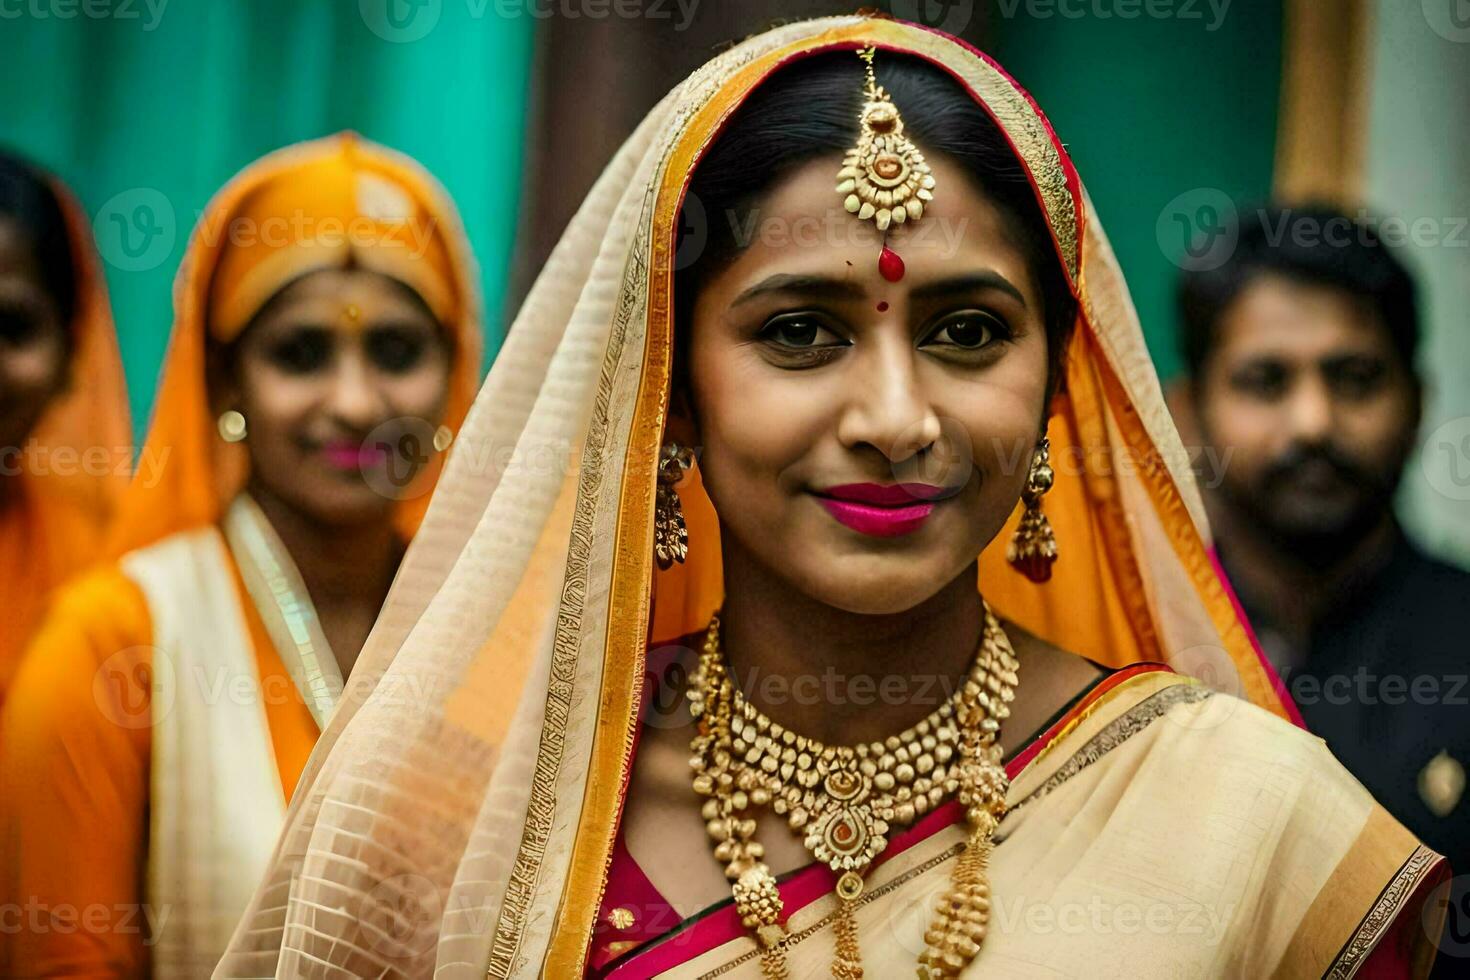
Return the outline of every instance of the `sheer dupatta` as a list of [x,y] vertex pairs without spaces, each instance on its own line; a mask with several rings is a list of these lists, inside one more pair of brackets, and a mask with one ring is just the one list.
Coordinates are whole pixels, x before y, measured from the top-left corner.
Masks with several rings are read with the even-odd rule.
[[1030,177],[1081,311],[1050,429],[1058,480],[1045,505],[1065,552],[1049,584],[1034,586],[1003,563],[1010,524],[980,558],[985,597],[1004,615],[1053,643],[1114,665],[1158,659],[1283,715],[1288,712],[1212,566],[1203,511],[1116,262],[1061,145],[1030,98],[987,58],[947,35],[886,19],[844,17],[791,24],[752,38],[707,63],[654,109],[606,169],[536,282],[450,456],[429,511],[331,725],[323,735],[294,800],[273,863],[216,976],[575,976],[582,970],[622,802],[638,711],[646,644],[700,627],[720,599],[720,560],[714,515],[696,475],[679,489],[691,530],[690,561],[657,573],[651,551],[656,458],[669,402],[675,226],[690,171],[725,119],[763,78],[792,58],[871,44],[929,59],[960,79],[1007,134]]

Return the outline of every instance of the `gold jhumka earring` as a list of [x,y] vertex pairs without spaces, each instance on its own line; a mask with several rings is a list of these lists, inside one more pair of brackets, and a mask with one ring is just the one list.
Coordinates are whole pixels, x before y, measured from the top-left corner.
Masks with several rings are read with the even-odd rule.
[[693,464],[693,450],[670,442],[661,447],[658,470],[655,506],[654,535],[655,558],[660,569],[667,569],[686,560],[688,549],[688,533],[676,487]]
[[1034,583],[1043,583],[1050,579],[1053,565],[1058,557],[1057,542],[1049,521],[1041,509],[1042,497],[1053,487],[1054,473],[1049,460],[1049,438],[1043,437],[1036,447],[1027,481],[1022,493],[1025,510],[1015,533],[1007,548],[1007,561]]
[[[855,745],[828,745],[782,727],[744,698],[728,668],[721,641],[719,613],[709,623],[701,659],[687,692],[698,727],[690,748],[694,790],[704,799],[702,811],[717,860],[724,866],[741,922],[759,941],[761,973],[772,980],[789,980],[786,948],[789,938],[779,886],[755,837],[755,811],[769,807],[803,838],[806,849],[837,876],[832,976],[838,980],[863,978],[856,912],[867,889],[866,874],[885,849],[890,833],[955,797],[963,807],[970,834],[952,869],[950,885],[924,934],[925,949],[916,962],[920,980],[960,976],[977,954],[988,930],[990,897],[986,870],[994,833],[1006,811],[1007,780],[998,735],[1016,691],[1018,662],[999,620],[986,606],[982,636],[969,671],[956,692],[911,728],[881,741]],[[868,68],[859,144],[847,153],[837,187],[847,211],[883,230],[921,218],[935,182],[918,149],[905,137],[896,106],[875,80],[872,46],[858,53]],[[903,277],[903,262],[885,243],[878,264],[884,279],[896,282]],[[660,502],[667,490],[660,468]]]

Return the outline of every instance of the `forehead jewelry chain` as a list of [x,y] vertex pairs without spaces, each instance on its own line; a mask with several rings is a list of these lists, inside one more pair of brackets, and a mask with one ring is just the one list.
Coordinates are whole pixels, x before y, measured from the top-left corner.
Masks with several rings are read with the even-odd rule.
[[889,227],[919,220],[932,199],[936,181],[922,153],[904,133],[904,123],[889,93],[877,83],[874,67],[875,48],[869,45],[858,52],[865,65],[864,101],[859,114],[859,136],[857,144],[847,152],[837,176],[836,192],[843,197],[844,209],[863,221],[872,220],[885,239],[880,253],[878,270],[885,280],[898,283],[906,273],[903,260],[886,242]]
[[805,848],[837,874],[836,953],[830,972],[838,980],[863,977],[855,911],[865,887],[864,875],[886,846],[888,833],[957,795],[965,810],[971,833],[952,870],[951,885],[925,935],[926,948],[918,963],[922,978],[957,977],[976,955],[987,930],[990,902],[985,872],[993,833],[1005,811],[1008,783],[995,737],[1014,697],[1018,664],[1004,631],[987,606],[981,644],[963,685],[924,719],[898,735],[854,746],[829,746],[781,727],[743,698],[729,674],[723,655],[718,612],[710,621],[700,662],[688,693],[698,730],[691,744],[694,791],[704,798],[702,812],[717,860],[722,861],[743,926],[753,931],[760,945],[762,971],[768,979],[788,978],[782,899],[760,843],[753,839],[756,823],[752,811],[768,806],[804,837]]
[[886,231],[891,225],[919,220],[932,199],[935,180],[923,155],[904,133],[904,124],[897,108],[887,91],[877,83],[873,63],[876,50],[871,46],[861,50],[858,54],[865,64],[864,102],[859,115],[860,132],[857,144],[847,152],[837,176],[837,192],[843,196],[845,209],[862,220],[873,220],[879,231]]

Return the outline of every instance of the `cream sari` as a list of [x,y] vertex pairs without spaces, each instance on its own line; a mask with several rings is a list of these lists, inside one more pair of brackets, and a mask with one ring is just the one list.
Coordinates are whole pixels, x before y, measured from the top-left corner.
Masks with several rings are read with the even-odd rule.
[[[1009,525],[980,558],[980,583],[998,613],[1054,644],[1114,666],[1161,661],[1179,673],[1142,669],[1115,677],[1021,760],[991,875],[997,903],[1019,903],[970,967],[971,976],[1097,974],[1353,973],[1396,924],[1410,923],[1406,949],[1422,958],[1427,942],[1414,914],[1443,863],[1392,823],[1292,718],[1213,564],[1204,513],[1117,264],[1063,148],[1030,98],[989,60],[951,37],[891,20],[847,17],[790,24],[745,41],[702,67],[653,110],[604,172],[535,285],[453,450],[423,526],[292,803],[276,855],[216,977],[571,977],[584,973],[613,851],[638,725],[646,647],[700,628],[721,599],[716,518],[696,476],[679,489],[692,535],[690,562],[659,573],[652,559],[655,464],[669,402],[675,221],[694,161],[751,89],[789,58],[873,44],[927,58],[957,76],[1008,135],[1030,177],[1081,310],[1049,436],[1059,477],[1046,506],[1066,553],[1048,584],[1034,585],[1004,565]],[[930,823],[927,836],[891,847],[860,914],[865,960],[873,977],[912,973],[919,951],[916,909],[945,878],[960,831]],[[709,946],[664,943],[629,954],[630,976],[754,975],[753,939],[712,932]],[[793,976],[825,973],[833,944],[822,923],[831,900],[821,882],[790,898]],[[1062,918],[1097,907],[1110,927],[1062,930]],[[1177,921],[1189,912],[1214,929],[1212,946]],[[1034,925],[1028,908],[1052,908],[1057,926]]]

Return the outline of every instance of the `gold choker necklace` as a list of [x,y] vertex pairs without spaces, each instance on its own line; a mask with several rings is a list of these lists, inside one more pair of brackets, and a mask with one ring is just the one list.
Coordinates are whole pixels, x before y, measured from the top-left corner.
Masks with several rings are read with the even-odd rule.
[[743,698],[730,676],[723,657],[717,612],[710,622],[701,659],[688,693],[698,730],[691,744],[694,789],[705,799],[702,813],[744,925],[754,931],[761,947],[762,972],[769,978],[788,978],[781,897],[760,843],[753,839],[756,822],[750,811],[768,805],[803,834],[806,848],[837,875],[836,952],[831,974],[840,980],[863,976],[854,910],[864,888],[864,875],[886,845],[889,829],[907,824],[956,794],[965,807],[972,834],[956,861],[950,888],[925,936],[926,948],[919,961],[920,977],[957,977],[977,953],[986,932],[990,902],[985,870],[993,832],[1004,813],[1008,785],[996,736],[1013,700],[1018,662],[1004,632],[987,605],[981,644],[964,684],[931,714],[899,735],[855,746],[829,746],[781,727]]

